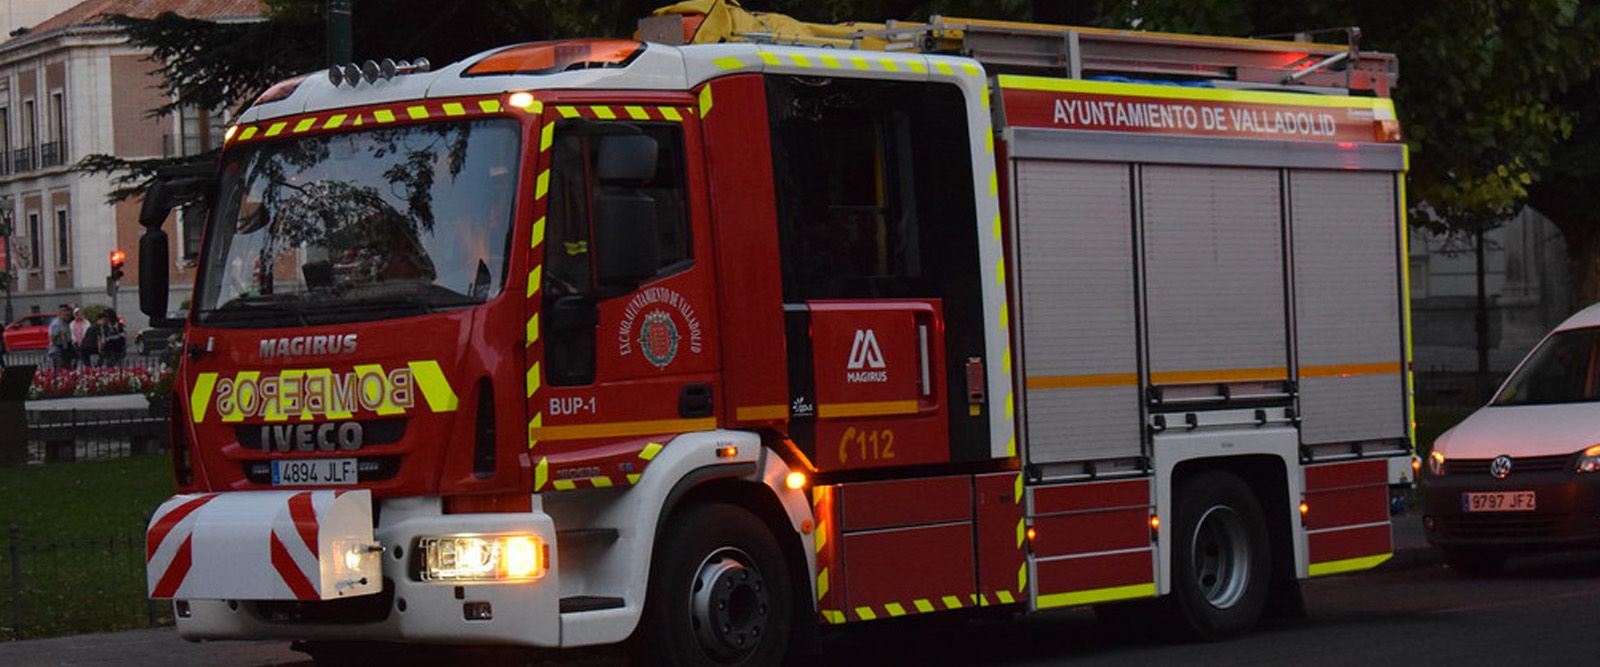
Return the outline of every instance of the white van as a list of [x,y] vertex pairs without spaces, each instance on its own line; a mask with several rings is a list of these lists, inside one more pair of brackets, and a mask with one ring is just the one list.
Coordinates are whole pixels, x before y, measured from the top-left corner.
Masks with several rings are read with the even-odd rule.
[[1538,344],[1513,372],[1489,403],[1436,440],[1422,477],[1424,524],[1429,541],[1443,550],[1450,565],[1464,574],[1479,575],[1497,572],[1512,552],[1581,547],[1600,547],[1600,409],[1600,304],[1593,305],[1566,320]]

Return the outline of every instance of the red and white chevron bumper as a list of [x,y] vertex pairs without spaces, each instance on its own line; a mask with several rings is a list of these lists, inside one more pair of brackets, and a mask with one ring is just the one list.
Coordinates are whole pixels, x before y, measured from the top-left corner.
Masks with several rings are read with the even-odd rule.
[[147,529],[147,588],[150,598],[254,600],[326,600],[378,593],[382,590],[381,549],[373,539],[372,502],[369,490],[319,490],[311,491],[256,491],[178,495],[161,504]]

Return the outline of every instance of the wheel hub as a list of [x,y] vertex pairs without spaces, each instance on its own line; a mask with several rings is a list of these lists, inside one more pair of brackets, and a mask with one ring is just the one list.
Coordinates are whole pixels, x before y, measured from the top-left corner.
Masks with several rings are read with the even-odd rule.
[[1248,583],[1251,561],[1251,556],[1248,535],[1241,517],[1230,507],[1219,505],[1210,508],[1202,515],[1191,539],[1190,552],[1192,573],[1195,581],[1208,603],[1219,609],[1227,609],[1238,603],[1243,596]]
[[710,654],[724,660],[740,658],[752,652],[766,632],[769,615],[769,591],[759,570],[754,567],[752,559],[742,551],[731,547],[724,547],[713,552],[701,563],[691,587],[691,618],[699,641]]

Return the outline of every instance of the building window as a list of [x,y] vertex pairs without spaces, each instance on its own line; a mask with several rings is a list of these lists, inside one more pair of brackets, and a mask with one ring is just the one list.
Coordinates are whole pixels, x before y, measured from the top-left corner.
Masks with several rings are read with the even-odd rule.
[[47,140],[40,148],[40,166],[45,167],[59,166],[65,164],[65,150],[66,122],[63,96],[61,92],[53,92],[51,96],[48,110],[49,114],[47,132]]
[[37,138],[36,127],[37,122],[35,100],[29,99],[24,101],[23,118],[23,131],[22,144],[24,148],[30,148],[36,145]]
[[0,107],[0,174],[9,174],[12,169],[10,157],[13,146],[11,136],[11,118],[8,107]]
[[39,212],[28,212],[28,233],[30,241],[29,246],[30,267],[36,269],[40,268],[42,263],[42,254],[43,232]]
[[55,212],[56,226],[57,266],[61,268],[69,267],[71,263],[71,254],[68,210],[58,208]]
[[180,234],[181,246],[180,259],[187,262],[192,262],[197,258],[203,238],[203,229],[205,214],[204,207],[196,205],[187,205],[179,208],[178,223],[180,227]]

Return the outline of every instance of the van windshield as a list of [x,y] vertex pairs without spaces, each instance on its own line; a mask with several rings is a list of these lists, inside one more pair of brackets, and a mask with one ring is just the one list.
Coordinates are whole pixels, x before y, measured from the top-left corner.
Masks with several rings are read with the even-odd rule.
[[1600,400],[1600,326],[1558,332],[1547,338],[1529,357],[1510,379],[1492,404],[1502,406],[1589,402]]
[[337,323],[411,315],[480,304],[499,292],[505,277],[519,154],[519,125],[509,118],[463,122],[422,124],[302,137],[235,150],[226,157],[206,248],[202,285],[197,291],[197,321],[210,324],[255,327]]

